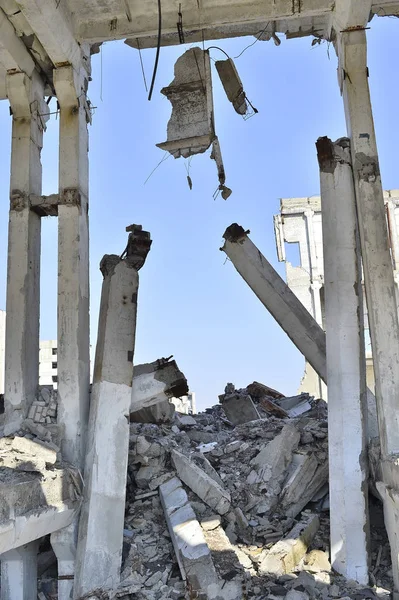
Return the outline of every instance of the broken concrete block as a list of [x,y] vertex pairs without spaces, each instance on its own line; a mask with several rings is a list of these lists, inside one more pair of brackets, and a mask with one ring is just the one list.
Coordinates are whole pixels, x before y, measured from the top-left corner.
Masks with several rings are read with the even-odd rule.
[[258,483],[262,482],[269,483],[271,488],[275,489],[278,494],[280,491],[280,486],[283,477],[287,469],[291,462],[293,453],[296,449],[300,440],[300,434],[293,423],[285,425],[279,435],[272,440],[252,459],[251,464],[254,468],[247,479],[247,483]]
[[139,410],[130,413],[130,421],[133,422],[158,424],[171,422],[175,413],[175,406],[167,399],[159,403],[144,407]]
[[0,466],[7,467],[20,471],[33,472],[44,472],[46,469],[46,464],[54,465],[57,459],[57,451],[42,443],[25,438],[16,436],[14,439],[4,438],[0,438]]
[[275,399],[280,399],[284,398],[284,395],[277,391],[261,383],[255,381],[248,385],[246,389],[253,399],[254,398],[259,399],[265,396]]
[[[318,466],[318,461],[313,453],[303,454],[294,453],[292,459],[288,474],[280,495],[280,502],[281,510],[286,511],[291,506],[296,504],[296,502],[300,501],[315,473]],[[303,506],[299,509],[297,514],[302,510]],[[296,515],[290,515],[295,517]]]
[[302,455],[294,453],[291,465],[291,470],[285,482],[280,496],[278,510],[287,517],[296,517],[310,501],[312,501],[316,493],[321,489],[328,479],[328,460],[320,466],[314,454]]
[[230,58],[226,60],[215,61],[215,66],[221,80],[224,89],[228,99],[233,105],[234,108],[237,113],[243,116],[247,113],[248,107],[245,94],[242,83],[235,66],[234,61]]
[[29,455],[35,456],[43,460],[46,464],[54,465],[57,459],[57,452],[53,449],[44,444],[39,441],[30,440],[26,438],[15,436],[13,440],[11,445],[12,449],[19,453],[23,453]]
[[134,413],[143,408],[151,406],[155,404],[163,402],[174,397],[176,398],[188,394],[188,388],[187,381],[183,373],[179,370],[175,361],[168,358],[163,358],[150,363],[135,366],[133,373],[132,396],[130,413]]
[[223,397],[222,405],[228,419],[233,425],[237,425],[251,421],[260,419],[260,416],[250,396],[246,394],[233,393],[232,395]]
[[165,95],[172,104],[172,114],[168,123],[167,134],[167,141],[156,145],[160,148],[168,151],[176,158],[182,156],[186,158],[194,154],[206,152],[215,137],[213,125],[213,106],[210,61],[209,53],[197,47],[188,50],[176,61],[174,71],[174,79],[168,87],[162,89],[161,93]]
[[176,450],[172,450],[171,455],[172,461],[180,478],[200,499],[217,512],[222,515],[229,511],[231,499],[229,492],[224,489],[213,479],[187,457]]
[[193,417],[189,415],[177,414],[177,420],[179,424],[179,425],[186,426],[193,426],[197,425],[197,421]]
[[259,571],[261,575],[269,574],[274,576],[281,575],[292,572],[293,570],[306,553],[309,546],[319,527],[319,518],[316,514],[303,514],[301,522],[297,523],[291,531],[281,540],[274,545],[266,556],[259,565]]
[[207,545],[201,528],[196,518],[180,480],[176,477],[159,487],[159,493],[176,556],[183,579],[187,581],[188,585],[194,592],[206,594],[203,598],[207,598],[207,588],[212,585],[217,585],[218,579],[212,560],[210,551]]
[[218,577],[222,583],[220,594],[216,597],[225,598],[232,600],[242,600],[243,596],[243,586],[244,572],[234,548],[222,527],[217,527],[204,530],[204,536],[209,549],[210,549],[212,558]]
[[290,415],[287,412],[267,397],[263,397],[265,398],[260,399],[259,404],[263,410],[264,410],[269,414],[274,416],[278,418],[286,418]]

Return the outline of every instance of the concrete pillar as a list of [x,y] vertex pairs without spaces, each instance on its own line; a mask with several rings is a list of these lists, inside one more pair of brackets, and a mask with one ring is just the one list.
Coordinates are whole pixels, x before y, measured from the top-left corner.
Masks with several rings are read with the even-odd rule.
[[316,144],[320,169],[324,258],[326,339],[327,363],[329,446],[330,525],[331,533],[331,562],[334,569],[346,577],[367,586],[369,577],[368,540],[367,427],[366,371],[364,337],[363,298],[361,280],[361,263],[354,188],[349,139],[345,138],[333,143],[327,138],[320,138]]
[[363,28],[338,28],[336,48],[339,60],[339,78],[343,95],[348,132],[351,142],[352,159],[366,293],[375,375],[375,386],[381,447],[383,483],[378,487],[384,499],[384,513],[391,550],[396,598],[399,598],[399,468],[396,457],[399,453],[399,327],[394,278],[388,237],[383,194],[368,81],[366,32]]
[[82,469],[84,464],[84,444],[87,427],[89,403],[89,251],[88,216],[88,139],[87,122],[90,114],[86,96],[89,75],[83,65],[78,74],[70,65],[54,70],[54,83],[60,108],[58,240],[58,352],[57,362],[58,374],[58,423],[61,428],[61,447],[63,458]]
[[[151,244],[149,233],[141,231],[141,226],[135,226],[130,236],[125,260],[115,255],[104,255],[100,267],[104,277],[101,300],[93,384],[92,388],[85,474],[85,491],[79,526],[74,595],[77,599],[96,590],[114,588],[119,584],[122,551],[129,438],[129,416],[131,401],[138,287],[138,270],[143,265]],[[140,248],[141,258],[137,253]]]
[[[54,84],[60,108],[58,239],[58,348],[57,352],[58,384],[58,423],[60,431],[62,457],[83,471],[89,409],[90,358],[89,351],[89,243],[88,220],[88,135],[87,124],[90,119],[90,108],[86,97],[90,65],[90,57],[82,55],[82,61],[78,71],[69,65],[54,70]],[[78,522],[76,521],[67,528],[52,535],[53,548],[58,560],[58,600],[70,600],[73,586],[74,561]]]
[[237,270],[250,287],[322,379],[326,382],[326,342],[325,333],[305,307],[248,237],[243,228],[236,224],[232,224],[224,233],[225,244],[222,249],[230,259]]
[[30,544],[8,551],[1,556],[1,587],[0,600],[37,600],[37,560],[38,542],[31,542]]
[[40,156],[43,143],[43,132],[47,118],[48,108],[44,101],[44,84],[35,70],[30,79],[23,73],[8,74],[6,80],[8,96],[13,116],[12,134],[9,229],[8,236],[8,260],[6,314],[5,385],[5,436],[18,430],[37,391],[39,362],[40,253],[41,218],[30,207],[30,194],[40,195],[42,188],[42,170]]
[[383,192],[381,180],[368,81],[366,34],[364,30],[343,32],[338,38],[339,74],[341,79],[347,125],[351,146],[364,273],[365,286],[376,380],[376,391],[380,428],[381,445],[384,456],[399,452],[399,328],[393,271],[388,238]]
[[73,596],[74,580],[75,565],[77,538],[77,522],[76,520],[70,525],[51,534],[50,539],[53,550],[57,558],[58,570],[58,600],[71,600]]

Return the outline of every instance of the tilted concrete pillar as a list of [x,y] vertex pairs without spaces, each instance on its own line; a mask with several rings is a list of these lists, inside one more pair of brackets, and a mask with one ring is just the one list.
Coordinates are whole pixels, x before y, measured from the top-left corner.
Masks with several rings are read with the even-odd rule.
[[224,233],[225,244],[222,249],[233,263],[236,269],[300,351],[312,366],[323,381],[326,381],[326,342],[325,333],[305,307],[249,238],[243,228],[236,224],[232,224]]
[[83,63],[78,73],[70,66],[61,67],[54,70],[54,83],[60,108],[58,242],[58,348],[57,352],[58,386],[58,423],[61,430],[61,447],[63,458],[83,469],[84,461],[84,444],[87,427],[89,404],[89,245],[88,218],[88,135],[87,124],[90,114],[87,99],[88,74]]
[[368,542],[367,423],[366,373],[361,263],[354,188],[349,139],[345,138],[333,143],[327,138],[320,138],[316,143],[320,168],[325,292],[325,314],[327,361],[329,450],[330,528],[331,562],[334,569],[346,577],[367,586],[369,578]]
[[6,318],[5,379],[5,436],[18,430],[36,394],[38,384],[39,354],[40,272],[41,224],[40,217],[30,208],[30,198],[31,194],[40,195],[42,190],[41,150],[43,145],[43,132],[47,118],[48,108],[44,101],[44,84],[35,70],[30,79],[23,73],[8,74],[6,79],[8,95],[13,116],[12,127],[12,137],[8,255]]
[[76,599],[97,589],[115,588],[119,583],[122,552],[129,439],[129,415],[131,402],[138,288],[139,280],[138,271],[143,265],[151,244],[149,233],[142,231],[140,226],[132,226],[125,259],[115,255],[104,255],[100,267],[104,277],[101,300],[93,384],[92,388],[85,474],[85,492],[79,526],[74,595]]
[[[351,20],[344,28],[340,22],[336,26],[336,45],[339,61],[338,71],[343,95],[348,132],[351,142],[353,168],[366,293],[375,376],[375,386],[381,447],[383,481],[378,488],[384,499],[384,512],[391,549],[396,598],[399,598],[399,466],[397,458],[399,454],[399,326],[393,269],[390,253],[382,186],[368,81],[367,52],[366,34],[363,21]],[[339,0],[335,9],[345,16],[348,7],[346,1]],[[369,0],[357,4],[358,9],[353,18],[359,17],[359,13],[368,9],[370,4]]]
[[37,600],[37,562],[38,542],[36,541],[7,552],[2,555],[1,570],[1,587],[0,600]]

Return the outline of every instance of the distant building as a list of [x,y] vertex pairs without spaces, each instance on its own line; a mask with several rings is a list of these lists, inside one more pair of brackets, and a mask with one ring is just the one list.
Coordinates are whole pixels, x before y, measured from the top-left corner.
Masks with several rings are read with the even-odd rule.
[[44,341],[40,341],[39,350],[39,385],[53,385],[56,390],[57,388],[58,381],[57,360],[57,340],[46,340]]
[[195,393],[190,391],[186,396],[182,396],[181,398],[174,398],[171,400],[175,407],[178,412],[185,414],[195,414],[196,410]]

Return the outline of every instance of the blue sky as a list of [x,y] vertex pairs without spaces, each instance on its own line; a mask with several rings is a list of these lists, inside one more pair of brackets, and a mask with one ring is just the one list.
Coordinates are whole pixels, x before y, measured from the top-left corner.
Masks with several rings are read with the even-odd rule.
[[[207,154],[192,158],[190,172],[194,189],[188,190],[184,160],[169,158],[143,183],[164,155],[154,144],[166,140],[166,129],[171,110],[169,102],[158,91],[172,81],[174,61],[187,47],[163,48],[152,102],[147,100],[137,51],[120,42],[104,44],[101,55],[93,56],[93,80],[89,92],[93,104],[97,107],[90,130],[90,245],[91,267],[91,340],[95,344],[102,279],[98,266],[104,253],[121,253],[126,243],[125,226],[137,222],[152,233],[153,245],[145,266],[141,269],[135,363],[145,362],[173,354],[196,394],[199,409],[216,403],[228,380],[243,387],[255,379],[289,394],[295,393],[303,372],[303,359],[220,250],[224,229],[234,221],[251,230],[251,238],[282,276],[285,267],[277,262],[272,216],[278,212],[280,197],[318,195],[319,177],[314,143],[321,134],[335,139],[346,134],[342,103],[337,85],[335,52],[325,44],[311,48],[312,37],[288,41],[281,35],[282,44],[278,48],[271,42],[257,42],[235,62],[248,96],[260,113],[246,121],[236,114],[226,98],[214,69],[214,101],[216,128],[222,150],[228,185],[234,192],[227,201],[211,198],[217,186],[216,167]],[[370,82],[384,188],[398,188],[398,94],[397,59],[399,52],[398,22],[392,18],[373,19],[368,32]],[[42,262],[41,339],[56,339],[57,220],[53,218],[43,219]],[[0,193],[0,308],[5,308],[9,170],[11,121],[6,100],[0,103],[1,186]],[[48,124],[43,152],[43,194],[56,193],[58,177],[57,121],[54,116]],[[234,57],[254,38],[243,38],[215,43]],[[142,52],[148,82],[151,78],[154,50]],[[211,50],[212,59],[224,58],[220,52]]]

